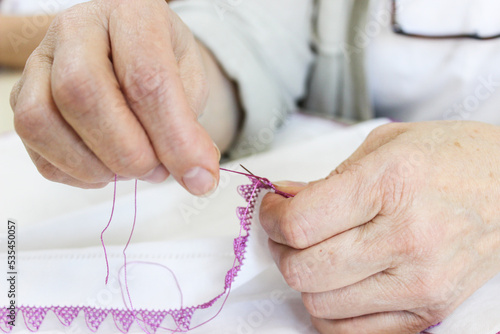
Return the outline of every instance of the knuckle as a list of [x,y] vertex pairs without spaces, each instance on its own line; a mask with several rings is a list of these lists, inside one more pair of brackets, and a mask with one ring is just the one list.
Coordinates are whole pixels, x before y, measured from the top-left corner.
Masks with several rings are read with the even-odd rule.
[[342,174],[346,172],[351,170],[352,168],[356,166],[356,164],[350,159],[345,159],[340,165],[336,167],[336,169],[330,173],[329,177],[335,175]]
[[441,310],[446,310],[451,296],[449,295],[453,293],[454,289],[450,289],[445,286],[450,283],[442,275],[430,274],[424,278],[416,277],[415,282],[408,286],[408,290],[413,292],[414,298],[419,298],[418,302],[422,305],[426,305],[426,307],[430,311],[424,311],[425,319],[429,319],[430,323],[434,320],[432,316],[440,317]]
[[388,123],[377,127],[370,132],[367,138],[367,140],[376,140],[391,135],[396,132],[401,128],[401,124],[399,123]]
[[34,142],[43,141],[44,136],[43,134],[44,130],[48,125],[48,117],[45,116],[45,109],[43,105],[28,101],[24,101],[23,103],[18,103],[14,112],[14,127],[19,136],[24,140],[30,142]]
[[170,160],[169,156],[180,154],[184,154],[187,152],[194,151],[195,147],[195,138],[200,134],[199,130],[191,128],[191,124],[185,123],[183,124],[177,124],[169,129],[169,133],[165,137],[166,141],[170,144],[160,147],[157,152],[157,154],[166,160]]
[[453,291],[449,289],[443,287],[440,283],[444,282],[446,279],[440,279],[434,284],[428,284],[425,289],[425,294],[427,297],[428,305],[432,305],[433,310],[430,315],[434,314],[439,315],[439,310],[445,308],[448,304]]
[[420,317],[420,322],[419,320],[418,324],[420,327],[425,329],[431,326],[433,326],[437,324],[442,321],[445,317],[445,316],[442,312],[430,311],[432,312],[428,312],[425,316]]
[[72,10],[71,8],[67,10],[62,12],[55,16],[52,22],[52,26],[55,31],[62,31],[70,25],[68,22],[71,19],[72,15],[70,15],[70,14]]
[[282,235],[286,244],[296,249],[304,249],[308,247],[309,243],[307,230],[308,223],[302,214],[294,210],[289,209],[285,211],[279,223],[279,227]]
[[22,86],[21,81],[20,79],[13,87],[13,88],[10,94],[10,98],[9,100],[12,110],[15,110],[17,103],[19,94]]
[[104,90],[100,89],[100,85],[96,81],[76,60],[67,62],[67,64],[63,64],[56,73],[55,78],[52,85],[53,89],[54,98],[64,105],[75,106],[85,106],[85,108],[80,108],[78,115],[73,116],[80,118],[85,117],[88,112],[92,111],[102,96]]
[[374,195],[382,199],[383,207],[381,208],[385,214],[395,216],[403,217],[407,216],[405,213],[411,212],[412,207],[417,190],[419,186],[414,180],[409,180],[401,175],[401,166],[400,162],[391,162],[376,183],[376,192]]
[[45,178],[50,181],[57,182],[62,182],[61,174],[59,170],[48,162],[46,160],[38,159],[35,163],[37,169],[41,175]]
[[302,269],[300,263],[296,261],[294,257],[289,255],[285,255],[281,260],[280,258],[279,267],[280,271],[286,283],[293,289],[297,291],[301,291],[303,290]]
[[412,259],[417,256],[421,248],[419,243],[410,227],[405,224],[401,226],[396,226],[390,233],[388,238],[388,242],[394,246],[395,255],[403,261],[407,261],[408,259]]
[[153,159],[148,159],[148,158],[144,150],[138,149],[127,149],[129,150],[124,150],[119,154],[115,154],[111,161],[109,162],[109,166],[112,171],[117,174],[126,177],[140,178],[152,170],[156,166],[157,162]]
[[77,4],[77,5],[59,13],[55,16],[53,20],[49,31],[49,35],[51,35],[51,38],[55,38],[59,40],[69,37],[75,30],[75,27],[78,23],[79,15],[81,21],[81,16],[78,12],[78,7],[82,5]]
[[302,293],[302,300],[305,307],[309,314],[316,318],[327,318],[329,314],[328,313],[328,306],[324,304],[324,299],[320,297],[316,294],[306,293]]
[[399,330],[403,333],[409,333],[407,334],[418,333],[433,325],[437,324],[437,322],[433,322],[419,315],[409,312],[405,312],[401,314],[399,325]]
[[129,100],[132,105],[140,103],[148,99],[161,99],[166,92],[166,83],[168,79],[167,71],[159,67],[145,65],[141,65],[127,73],[124,82],[124,89]]
[[76,23],[81,20],[81,13],[83,8],[88,6],[84,4],[78,4],[65,10],[58,14],[54,19],[52,25],[55,30],[61,33],[65,33],[69,31],[73,31]]
[[113,177],[113,173],[103,165],[94,161],[86,159],[82,153],[83,149],[74,149],[72,150],[68,149],[64,161],[64,171],[68,173],[78,180],[87,184],[95,184],[108,183]]
[[28,77],[35,77],[39,74],[39,70],[51,65],[51,59],[47,56],[40,53],[37,48],[30,56],[25,65],[25,69],[23,75],[20,80],[17,81],[12,90],[10,96],[10,104],[12,109],[20,120],[22,119],[21,125],[31,120],[22,118],[27,117],[33,118],[37,115],[43,115],[45,111],[51,109],[50,104],[45,97],[35,94],[29,94],[27,98],[26,96],[21,96],[21,92]]

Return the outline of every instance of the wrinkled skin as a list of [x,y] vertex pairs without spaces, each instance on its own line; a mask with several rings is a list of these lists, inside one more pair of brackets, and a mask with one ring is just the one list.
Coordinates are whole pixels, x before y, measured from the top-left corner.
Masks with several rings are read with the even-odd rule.
[[146,7],[143,1],[100,0],[80,4],[56,16],[44,39],[28,60],[22,77],[11,93],[11,105],[14,111],[15,127],[40,173],[50,180],[84,188],[99,188],[112,181],[116,173],[120,179],[139,178],[154,182],[161,182],[171,175],[192,194],[203,195],[217,187],[220,153],[207,132],[196,119],[205,109],[209,93],[207,76],[201,49],[190,31],[164,0],[151,0]]
[[417,333],[443,320],[469,296],[500,271],[500,128],[491,125],[474,122],[426,122],[422,123],[395,123],[376,128],[357,151],[326,178],[306,185],[289,183],[281,190],[296,193],[295,198],[287,199],[275,194],[266,194],[261,207],[260,220],[269,237],[269,248],[288,285],[302,293],[304,304],[311,315],[313,323],[320,333]]

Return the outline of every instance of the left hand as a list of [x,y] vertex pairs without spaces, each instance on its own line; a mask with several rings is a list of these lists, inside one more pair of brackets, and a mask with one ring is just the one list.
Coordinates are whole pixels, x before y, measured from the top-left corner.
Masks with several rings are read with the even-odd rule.
[[260,221],[270,238],[270,250],[287,283],[302,294],[303,301],[319,333],[417,333],[441,321],[487,281],[500,271],[500,128],[491,125],[474,122],[393,123],[375,129],[355,153],[325,179],[305,186],[294,198],[287,199],[272,193],[266,195],[261,206]]

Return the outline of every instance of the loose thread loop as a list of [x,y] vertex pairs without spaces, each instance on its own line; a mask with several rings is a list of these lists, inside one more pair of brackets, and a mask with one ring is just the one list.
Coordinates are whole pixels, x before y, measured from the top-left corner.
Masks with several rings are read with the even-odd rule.
[[[186,332],[204,325],[214,319],[219,315],[226,303],[231,291],[232,283],[243,265],[244,254],[249,234],[252,213],[254,208],[256,197],[261,189],[269,189],[282,196],[288,198],[295,196],[281,191],[273,184],[268,179],[254,175],[247,170],[249,174],[222,168],[219,170],[246,176],[252,181],[252,184],[245,186],[240,186],[239,188],[247,202],[246,208],[241,207],[238,216],[240,220],[240,230],[238,236],[234,241],[235,258],[232,267],[226,274],[224,291],[216,297],[205,303],[197,306],[187,307],[183,307],[183,294],[178,281],[173,271],[167,267],[160,264],[147,262],[135,261],[129,263],[139,263],[157,265],[166,269],[172,274],[175,281],[181,297],[181,305],[179,309],[166,311],[165,314],[170,314],[175,322],[177,328],[173,329],[161,326],[161,323],[154,324],[149,322],[144,313],[139,310],[135,310],[132,301],[127,278],[127,258],[126,251],[130,244],[135,229],[137,218],[137,187],[138,181],[135,179],[134,204],[134,217],[132,226],[128,240],[122,252],[124,261],[122,266],[119,271],[119,278],[123,269],[125,292],[119,279],[124,304],[130,314],[130,320],[135,321],[144,332],[150,333],[147,326],[152,327],[153,334],[158,329],[164,329],[173,333]],[[207,320],[193,327],[190,326],[192,316],[196,310],[211,307],[224,295],[226,295],[221,304],[220,308],[214,315]],[[114,183],[114,190],[112,208],[110,218],[107,224],[101,233],[101,242],[103,247],[107,270],[106,278],[105,282],[108,283],[109,273],[109,264],[103,237],[104,233],[110,225],[114,214],[116,200],[117,178],[115,174]]]

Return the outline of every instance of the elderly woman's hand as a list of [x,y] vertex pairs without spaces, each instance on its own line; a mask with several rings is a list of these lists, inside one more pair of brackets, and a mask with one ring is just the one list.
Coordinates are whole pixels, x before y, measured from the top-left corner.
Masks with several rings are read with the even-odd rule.
[[207,105],[208,83],[202,49],[187,27],[163,0],[135,1],[103,0],[80,4],[56,16],[45,38],[28,60],[23,76],[12,92],[11,99],[16,129],[38,169],[48,179],[80,187],[91,188],[100,187],[110,182],[115,174],[125,178],[142,178],[154,182],[162,181],[170,174],[193,194],[201,195],[215,188],[219,177],[218,169],[219,153],[208,133],[196,119]]
[[442,320],[476,290],[500,271],[500,128],[473,122],[430,122],[426,123],[384,125],[372,132],[362,146],[327,178],[303,188],[294,198],[287,199],[275,194],[267,194],[261,206],[260,221],[270,238],[270,249],[281,272],[290,286],[302,293],[304,304],[311,314],[314,325],[322,333],[416,333]]

